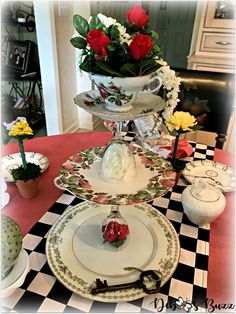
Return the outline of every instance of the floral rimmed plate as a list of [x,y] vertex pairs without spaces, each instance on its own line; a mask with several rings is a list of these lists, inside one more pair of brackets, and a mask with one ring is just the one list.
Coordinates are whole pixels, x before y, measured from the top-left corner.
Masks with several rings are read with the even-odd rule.
[[178,264],[180,253],[180,246],[178,236],[173,226],[168,219],[151,205],[141,204],[121,206],[120,209],[130,228],[130,237],[126,246],[116,249],[103,241],[101,230],[101,224],[110,211],[110,206],[94,204],[86,201],[68,209],[56,222],[49,231],[46,244],[46,254],[49,265],[52,271],[59,281],[70,290],[80,295],[89,299],[105,302],[118,302],[135,300],[146,296],[142,289],[135,288],[103,293],[95,295],[91,295],[91,289],[95,287],[96,279],[107,280],[108,285],[111,285],[135,281],[139,277],[140,273],[134,270],[125,270],[124,267],[136,267],[146,270],[159,270],[162,274],[162,281],[161,286],[165,284],[172,276]]
[[218,188],[224,192],[229,192],[234,190],[235,182],[235,178],[233,169],[224,164],[213,161],[207,160],[198,160],[191,162],[187,163],[183,173],[184,176],[188,182],[192,183],[198,178],[202,180],[206,180],[209,184],[213,185]]
[[91,90],[86,92],[81,93],[74,98],[75,104],[87,111],[99,117],[104,120],[121,121],[138,119],[139,118],[161,110],[165,108],[165,101],[159,96],[151,94],[139,94],[133,105],[133,107],[130,111],[126,112],[113,112],[106,109],[103,102],[102,98],[97,90]]
[[176,175],[171,165],[168,161],[154,153],[142,148],[131,146],[134,154],[136,165],[136,176],[134,180],[130,182],[110,184],[102,180],[99,175],[99,169],[102,157],[105,147],[96,147],[84,150],[69,158],[62,166],[60,172],[60,176],[55,179],[55,183],[57,187],[62,189],[67,190],[77,197],[97,203],[102,204],[115,204],[126,205],[140,203],[153,200],[153,199],[165,194],[168,190],[174,186]]
[[[10,154],[4,157],[2,157],[2,170],[4,178],[6,182],[12,182],[14,181],[12,175],[10,174],[10,170],[16,168],[20,165],[22,165],[21,153],[13,153],[15,154]],[[48,167],[49,163],[49,162],[48,158],[42,154],[41,153],[33,152],[25,152],[26,160],[28,162],[33,163],[40,166],[43,173]]]

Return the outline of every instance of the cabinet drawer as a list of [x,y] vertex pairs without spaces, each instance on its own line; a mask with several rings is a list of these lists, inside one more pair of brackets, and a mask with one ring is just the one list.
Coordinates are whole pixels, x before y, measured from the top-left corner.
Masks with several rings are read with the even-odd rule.
[[204,63],[193,63],[191,69],[195,70],[204,71],[214,72],[229,73],[234,73],[234,67],[226,66],[222,65],[222,66],[218,64],[214,64],[208,63],[210,64]]
[[202,38],[201,41],[201,45],[200,50],[204,52],[209,52],[228,53],[233,53],[234,51],[234,36],[235,35],[226,33],[228,34],[221,33],[223,34],[217,33],[213,33],[203,32]]

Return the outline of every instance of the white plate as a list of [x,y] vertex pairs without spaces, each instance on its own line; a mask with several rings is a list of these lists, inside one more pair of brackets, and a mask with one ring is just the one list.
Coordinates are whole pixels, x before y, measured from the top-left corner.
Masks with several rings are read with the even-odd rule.
[[[16,168],[20,165],[22,165],[21,153],[13,153],[15,154],[11,154],[4,157],[2,157],[2,170],[4,178],[6,182],[12,182],[14,181],[12,175],[10,174],[10,170]],[[25,152],[26,160],[28,162],[30,162],[40,166],[43,172],[48,168],[49,162],[47,157],[39,153],[35,152]]]
[[130,235],[124,246],[117,249],[104,242],[101,233],[101,227],[102,223],[110,211],[110,206],[106,205],[99,205],[86,201],[75,206],[67,210],[56,222],[50,230],[47,238],[46,247],[46,254],[49,265],[54,274],[62,284],[72,291],[80,295],[89,299],[105,302],[117,302],[134,300],[146,296],[142,289],[135,288],[103,293],[95,295],[91,295],[91,289],[96,286],[96,279],[107,280],[108,285],[112,285],[134,281],[139,277],[139,272],[135,271],[129,271],[122,269],[125,267],[136,267],[146,270],[158,270],[162,273],[163,279],[161,285],[164,285],[172,276],[178,264],[180,252],[180,246],[178,236],[174,228],[168,219],[156,209],[149,205],[145,204],[122,206],[120,207],[121,213],[129,225]]
[[226,192],[233,191],[235,184],[235,178],[233,169],[232,169],[226,165],[216,162],[208,160],[198,160],[191,162],[187,163],[183,172],[184,176],[188,182],[193,183],[196,178],[203,180],[207,180],[208,183]]
[[29,257],[27,253],[24,249],[22,249],[19,254],[12,270],[7,277],[2,280],[1,285],[2,292],[2,297],[6,297],[8,296],[15,291],[15,289],[21,286],[22,285],[29,270]]
[[81,93],[74,98],[75,104],[87,111],[105,120],[120,121],[133,120],[150,114],[156,112],[158,112],[165,108],[165,101],[159,96],[151,94],[139,94],[133,105],[133,107],[130,111],[126,112],[113,112],[106,109],[103,102],[102,98],[97,90],[91,90],[86,92]]

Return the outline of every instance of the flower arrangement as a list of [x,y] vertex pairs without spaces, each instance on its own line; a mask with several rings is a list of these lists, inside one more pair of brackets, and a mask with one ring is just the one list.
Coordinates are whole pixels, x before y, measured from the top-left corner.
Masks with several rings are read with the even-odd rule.
[[174,144],[174,147],[172,155],[169,159],[169,160],[172,164],[173,168],[178,172],[185,167],[186,162],[182,160],[177,159],[176,156],[180,135],[189,131],[194,131],[201,128],[201,126],[198,126],[195,117],[193,116],[188,112],[179,111],[175,111],[174,114],[172,114],[170,118],[165,121],[165,123],[170,132],[174,134],[176,136]]
[[142,76],[156,71],[161,66],[156,61],[161,50],[156,41],[158,37],[157,32],[149,30],[148,25],[149,17],[144,9],[139,4],[135,4],[126,14],[126,20],[124,25],[122,25],[112,18],[99,13],[96,17],[91,17],[88,21],[81,16],[76,14],[73,18],[73,25],[80,36],[71,38],[71,44],[76,48],[81,49],[81,58],[80,69],[87,72],[95,74],[100,74],[110,76],[126,77],[135,76]]
[[26,181],[30,179],[34,179],[38,178],[41,174],[41,170],[40,166],[33,163],[30,163],[26,161],[26,160],[23,143],[24,139],[33,137],[33,132],[26,119],[26,118],[22,117],[18,117],[16,120],[10,123],[2,123],[9,132],[8,135],[18,140],[19,147],[22,160],[22,165],[16,168],[10,170],[10,172],[12,176],[15,181],[20,180]]

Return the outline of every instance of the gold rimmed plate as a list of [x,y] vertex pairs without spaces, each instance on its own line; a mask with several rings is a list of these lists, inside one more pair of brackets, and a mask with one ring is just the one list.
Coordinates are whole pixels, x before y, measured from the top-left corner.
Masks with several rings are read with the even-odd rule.
[[162,281],[161,285],[164,285],[172,276],[178,264],[180,253],[180,246],[178,236],[173,226],[168,219],[151,205],[143,204],[121,206],[120,209],[130,228],[130,237],[126,244],[118,249],[111,246],[103,241],[101,229],[102,222],[107,216],[110,210],[110,206],[96,204],[86,201],[68,209],[56,222],[49,231],[46,244],[46,254],[49,265],[52,271],[59,281],[70,290],[80,295],[89,299],[105,302],[115,302],[130,301],[146,296],[145,292],[139,288],[126,289],[113,292],[107,292],[96,295],[92,295],[91,291],[96,285],[96,279],[107,280],[108,285],[113,285],[135,281],[139,276],[139,272],[132,270],[125,270],[124,268],[132,266],[146,270],[151,269],[160,271],[162,274]]

